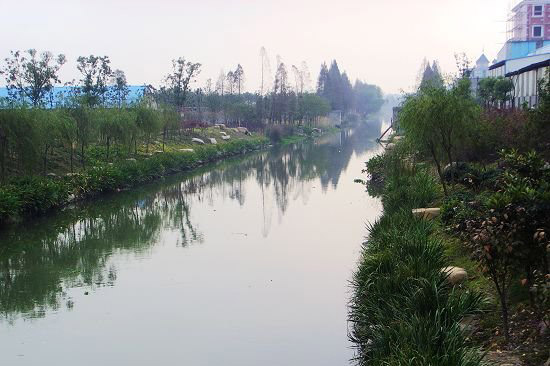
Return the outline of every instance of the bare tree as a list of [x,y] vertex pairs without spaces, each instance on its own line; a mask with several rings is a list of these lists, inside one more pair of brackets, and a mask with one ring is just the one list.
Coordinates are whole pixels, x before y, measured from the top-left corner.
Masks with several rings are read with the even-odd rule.
[[233,73],[234,80],[235,82],[235,86],[237,89],[238,94],[240,95],[241,93],[242,88],[244,88],[244,83],[245,79],[243,67],[239,64],[238,65],[236,69]]
[[234,93],[235,81],[235,76],[233,71],[229,71],[226,76],[226,80],[227,90],[230,95],[231,95]]
[[263,46],[260,51],[261,65],[261,82],[260,95],[264,95],[264,91],[270,90],[272,77],[271,76],[271,69],[268,55],[266,50]]
[[216,83],[216,92],[222,96],[224,95],[225,89],[225,85],[226,75],[223,69],[222,69],[219,74],[218,79]]
[[302,61],[300,68],[301,73],[302,77],[303,86],[302,88],[302,92],[309,92],[311,89],[311,85],[312,81],[310,72],[306,62]]

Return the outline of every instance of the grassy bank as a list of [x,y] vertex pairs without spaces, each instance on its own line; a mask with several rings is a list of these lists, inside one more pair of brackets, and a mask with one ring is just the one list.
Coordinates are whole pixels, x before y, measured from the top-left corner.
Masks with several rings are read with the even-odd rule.
[[[550,248],[546,234],[549,226],[550,198],[549,192],[550,170],[547,163],[535,153],[521,154],[513,151],[501,154],[500,160],[490,164],[464,163],[446,167],[441,175],[447,186],[447,196],[443,191],[438,171],[404,139],[384,154],[373,158],[367,164],[369,193],[382,199],[384,210],[382,217],[370,227],[370,234],[364,245],[358,269],[354,277],[354,294],[351,304],[352,338],[358,349],[358,364],[363,365],[480,365],[492,362],[499,364],[528,365],[543,364],[549,358],[550,280],[548,273],[548,255]],[[468,280],[453,288],[440,269],[448,266],[460,267],[468,272]],[[441,207],[441,215],[430,221],[413,217],[412,208]]]
[[103,193],[124,189],[155,180],[163,176],[192,169],[198,166],[209,162],[259,149],[267,144],[268,140],[263,137],[244,137],[219,144],[185,146],[193,151],[183,151],[183,145],[167,146],[165,153],[160,150],[151,155],[147,154],[136,155],[136,158],[118,159],[113,162],[108,162],[96,159],[92,166],[77,173],[69,173],[64,175],[34,176],[15,178],[0,187],[0,225],[12,221],[26,219],[63,206],[72,201],[91,197]]
[[350,318],[352,325],[351,337],[357,348],[357,365],[481,365],[482,354],[478,347],[471,344],[461,325],[466,317],[480,313],[483,301],[478,293],[464,288],[451,286],[441,269],[453,264],[446,252],[446,245],[437,234],[437,224],[414,217],[411,212],[412,208],[427,207],[441,197],[441,190],[429,168],[418,165],[409,164],[398,147],[393,151],[368,162],[368,170],[374,180],[371,192],[382,197],[384,211],[382,217],[370,226],[368,239],[364,244],[358,268],[353,279],[354,294],[351,301]]

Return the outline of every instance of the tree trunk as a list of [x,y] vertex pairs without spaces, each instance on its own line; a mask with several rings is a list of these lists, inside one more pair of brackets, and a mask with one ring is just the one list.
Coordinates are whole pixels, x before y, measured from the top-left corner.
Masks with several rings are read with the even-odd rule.
[[72,143],[71,142],[70,151],[70,169],[72,174],[74,172],[73,167],[73,159],[74,151]]
[[81,145],[81,164],[84,169],[85,167],[85,145],[83,142]]
[[5,159],[7,147],[7,138],[3,136],[0,140],[1,143],[0,148],[0,162],[1,180],[5,182],[6,177],[5,176]]
[[46,144],[43,159],[43,175],[46,176],[47,170],[47,156],[49,147]]
[[110,137],[107,137],[106,142],[107,140],[107,152],[106,159],[109,160],[110,144]]
[[434,149],[433,146],[430,146],[430,150],[433,158],[436,165],[437,170],[440,180],[441,184],[442,184],[445,196],[448,196],[448,192],[447,188],[442,172],[441,165],[438,159]]

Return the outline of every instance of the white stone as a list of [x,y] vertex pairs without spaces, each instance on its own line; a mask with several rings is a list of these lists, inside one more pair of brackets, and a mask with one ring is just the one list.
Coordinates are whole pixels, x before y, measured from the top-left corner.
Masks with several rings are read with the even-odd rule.
[[439,216],[441,209],[439,208],[420,208],[416,209],[413,209],[412,212],[414,216],[426,219],[433,219],[438,216]]
[[126,159],[126,161],[134,162],[138,161],[134,158],[130,158]]
[[217,144],[217,140],[215,138],[211,138],[209,139],[211,144]]
[[392,143],[388,143],[386,146],[387,151],[388,150],[392,150],[391,149],[395,148],[396,144]]
[[192,142],[194,142],[200,144],[205,144],[205,143],[202,139],[196,138],[192,138]]
[[221,140],[229,140],[230,138],[230,136],[228,135],[224,135],[220,137],[223,139]]
[[450,266],[442,269],[441,272],[447,275],[448,275],[447,280],[448,280],[450,284],[455,285],[460,284],[467,280],[468,276],[466,270],[462,268],[458,267]]
[[178,150],[181,152],[194,152],[194,149],[188,148],[183,148]]

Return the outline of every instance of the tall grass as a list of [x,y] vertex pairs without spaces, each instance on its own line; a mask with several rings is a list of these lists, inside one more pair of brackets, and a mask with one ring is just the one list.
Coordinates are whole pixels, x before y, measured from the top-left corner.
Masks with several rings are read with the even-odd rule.
[[467,343],[467,336],[460,328],[460,321],[466,316],[478,313],[481,306],[481,297],[477,294],[451,287],[441,269],[448,265],[444,252],[444,244],[433,236],[434,223],[416,218],[411,213],[412,208],[427,206],[441,194],[436,180],[427,171],[420,169],[404,169],[398,160],[391,161],[390,156],[384,169],[384,184],[382,198],[385,213],[380,219],[369,227],[369,236],[363,247],[358,269],[352,280],[353,294],[350,304],[351,338],[357,350],[355,361],[358,365],[440,365],[473,366],[482,364],[482,353]]

